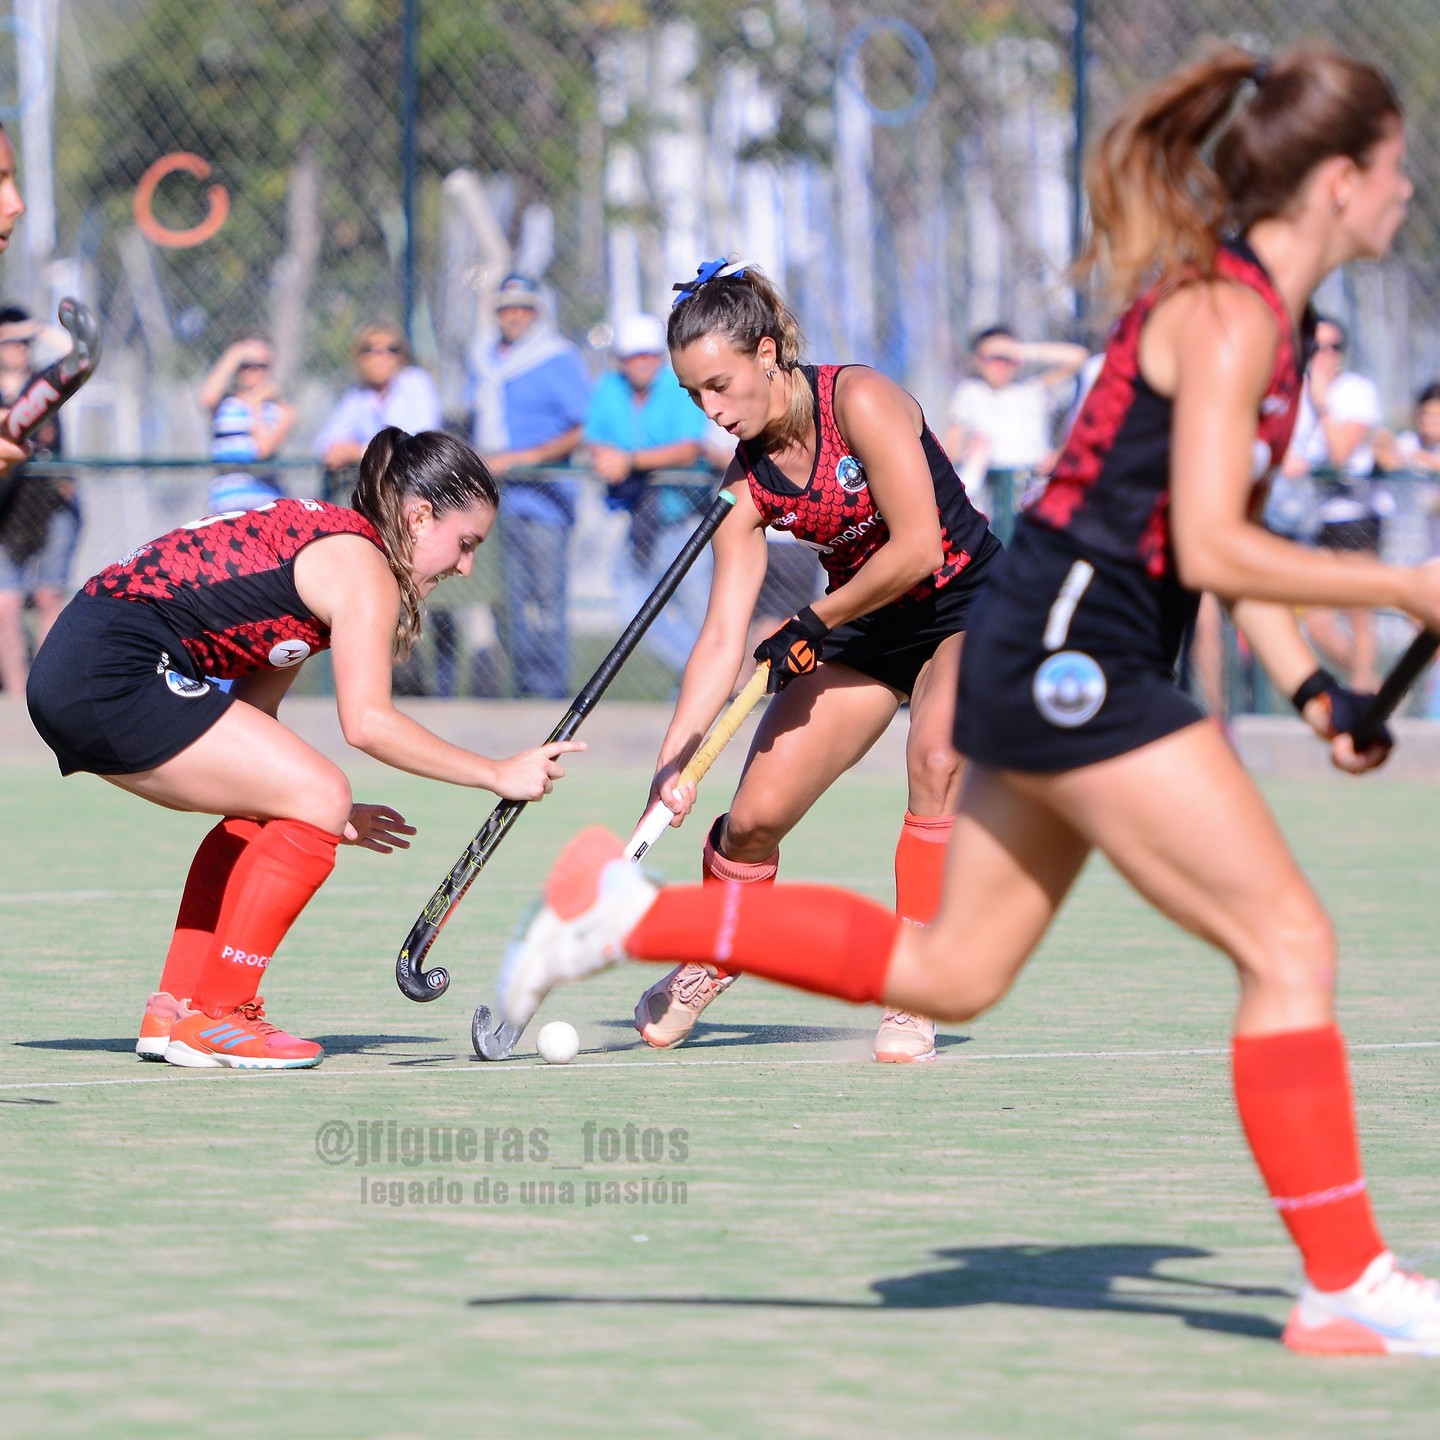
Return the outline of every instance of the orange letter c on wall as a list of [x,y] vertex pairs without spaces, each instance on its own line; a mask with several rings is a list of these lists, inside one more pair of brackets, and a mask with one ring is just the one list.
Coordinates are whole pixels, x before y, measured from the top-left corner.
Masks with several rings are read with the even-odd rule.
[[159,223],[153,215],[152,202],[160,182],[171,173],[183,172],[202,180],[210,176],[212,168],[208,161],[191,152],[173,152],[152,163],[141,177],[135,193],[134,210],[139,229],[152,243],[171,248],[187,248],[203,244],[218,233],[228,217],[230,201],[227,191],[217,183],[208,188],[209,212],[199,224],[184,230],[171,229]]

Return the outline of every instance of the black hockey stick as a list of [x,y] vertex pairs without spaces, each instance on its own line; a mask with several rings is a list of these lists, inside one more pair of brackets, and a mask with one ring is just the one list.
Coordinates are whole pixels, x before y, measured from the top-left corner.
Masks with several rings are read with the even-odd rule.
[[1389,671],[1352,734],[1355,751],[1362,751],[1375,740],[1380,729],[1394,712],[1440,648],[1440,634],[1429,630],[1421,630]]
[[[436,966],[427,971],[421,969],[424,958],[456,905],[465,894],[528,802],[505,800],[499,803],[416,919],[396,959],[396,978],[398,986],[411,1001],[428,1002],[443,994],[451,981],[446,969]],[[728,490],[720,490],[693,533],[552,732],[545,743],[571,739],[671,596],[735,503],[735,496]]]
[[[706,739],[681,772],[679,783],[699,783],[757,703],[766,693],[771,664],[767,661],[762,663],[745,687],[716,722]],[[475,1011],[472,1020],[472,1045],[480,1059],[490,1061],[509,1059],[525,1027],[494,1020],[491,1009],[482,1004]],[[657,799],[647,810],[635,827],[621,858],[637,865],[674,820],[674,814],[662,800]]]
[[[72,338],[72,348],[67,354],[32,376],[14,400],[0,424],[0,436],[18,444],[47,422],[59,409],[93,374],[100,357],[100,332],[95,316],[84,303],[66,296],[58,306],[58,319]],[[0,522],[8,513],[24,477],[16,475],[0,494]]]

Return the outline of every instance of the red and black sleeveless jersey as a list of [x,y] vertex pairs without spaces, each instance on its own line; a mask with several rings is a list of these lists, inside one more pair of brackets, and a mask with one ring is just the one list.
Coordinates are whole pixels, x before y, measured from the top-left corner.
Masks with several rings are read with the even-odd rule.
[[311,542],[335,534],[358,534],[385,550],[375,527],[355,511],[318,500],[282,498],[257,509],[211,516],[178,528],[142,546],[86,582],[84,593],[154,606],[183,643],[200,674],[229,679],[264,668],[288,668],[330,645],[330,631],[308,609],[295,589],[294,557]]
[[[1138,353],[1142,326],[1154,306],[1174,289],[1157,287],[1140,298],[1118,319],[1107,345],[1103,366],[1073,426],[1053,475],[1040,496],[1025,510],[1025,519],[1072,537],[1082,551],[1138,566],[1154,579],[1173,578],[1174,564],[1168,520],[1172,402],[1151,389],[1140,373]],[[1294,345],[1289,314],[1261,262],[1243,242],[1234,242],[1217,252],[1216,275],[1254,288],[1275,314],[1280,334],[1274,367],[1257,415],[1256,481],[1267,478],[1284,456],[1296,419],[1304,364]]]
[[[800,367],[815,396],[816,455],[808,485],[802,487],[789,480],[760,446],[742,441],[736,453],[746,472],[750,494],[767,525],[788,532],[817,550],[828,578],[827,593],[846,583],[889,538],[889,531],[870,494],[862,462],[851,453],[834,417],[834,385],[842,366]],[[920,436],[933,481],[943,543],[943,562],[932,575],[909,591],[897,603],[922,599],[948,583],[987,547],[988,521],[972,504],[944,449],[926,424]]]

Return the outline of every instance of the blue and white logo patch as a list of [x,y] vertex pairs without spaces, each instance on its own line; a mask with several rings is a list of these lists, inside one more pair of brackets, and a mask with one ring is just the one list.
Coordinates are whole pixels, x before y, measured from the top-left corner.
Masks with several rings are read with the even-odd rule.
[[209,692],[211,687],[204,681],[192,678],[168,669],[165,672],[165,681],[171,692],[183,698],[197,698]]
[[1032,690],[1035,703],[1041,714],[1052,725],[1068,729],[1084,725],[1098,713],[1106,697],[1107,687],[1103,671],[1095,660],[1081,651],[1063,651],[1049,657],[1036,672]]
[[863,465],[855,456],[846,454],[836,464],[836,478],[842,489],[848,493],[855,493],[866,488],[867,482]]

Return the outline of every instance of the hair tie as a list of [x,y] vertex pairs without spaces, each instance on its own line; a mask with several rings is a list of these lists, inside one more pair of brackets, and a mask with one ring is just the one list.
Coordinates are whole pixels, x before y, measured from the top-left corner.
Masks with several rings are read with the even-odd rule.
[[1271,74],[1273,66],[1272,61],[1267,58],[1262,58],[1255,63],[1250,72],[1249,78],[1257,89],[1263,87]]
[[672,303],[672,309],[693,296],[706,284],[715,279],[738,279],[746,274],[746,266],[732,261],[722,258],[700,264],[695,279],[674,284],[671,289],[679,293]]

